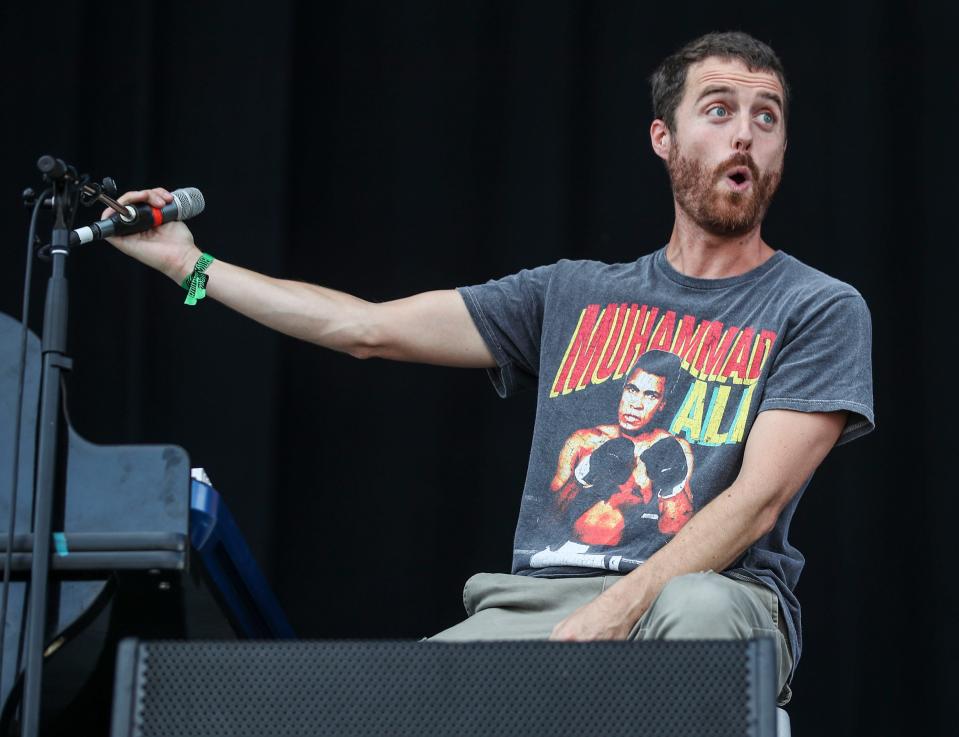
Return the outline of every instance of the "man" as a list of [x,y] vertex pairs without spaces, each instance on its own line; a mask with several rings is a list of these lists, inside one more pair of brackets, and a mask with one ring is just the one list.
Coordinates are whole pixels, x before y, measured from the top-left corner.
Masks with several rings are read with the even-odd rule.
[[[802,567],[802,555],[787,542],[788,524],[809,478],[831,447],[872,429],[869,313],[857,291],[766,245],[760,234],[762,220],[782,174],[789,96],[781,65],[771,48],[740,32],[700,37],[665,60],[652,77],[654,115],[649,134],[654,153],[666,162],[674,194],[675,223],[668,245],[631,263],[561,262],[481,285],[374,304],[322,287],[274,279],[216,260],[207,267],[184,224],[174,222],[141,236],[113,239],[115,246],[177,281],[206,267],[208,296],[283,333],[355,355],[487,369],[502,395],[534,382],[539,405],[528,474],[516,531],[512,574],[477,574],[463,590],[469,618],[437,636],[441,639],[550,638],[564,640],[644,638],[733,638],[767,634],[778,642],[780,702],[789,699],[788,681],[801,649],[799,606],[792,592]],[[642,525],[626,526],[618,545],[577,543],[590,549],[572,561],[539,565],[535,557],[555,543],[555,450],[574,428],[587,426],[607,382],[622,382],[649,349],[676,355],[689,388],[661,411],[668,433],[696,449],[690,485],[696,492],[693,516],[670,537]],[[167,204],[169,193],[158,189],[126,194],[122,201]],[[639,420],[636,410],[625,412],[627,426]]]

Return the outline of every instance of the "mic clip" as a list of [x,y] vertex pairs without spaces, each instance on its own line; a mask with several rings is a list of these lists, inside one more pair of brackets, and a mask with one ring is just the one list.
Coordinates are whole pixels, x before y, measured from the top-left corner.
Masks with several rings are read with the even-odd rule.
[[128,223],[133,221],[136,216],[135,211],[131,208],[123,205],[116,201],[118,190],[115,180],[111,177],[104,177],[101,183],[87,181],[83,183],[81,194],[81,203],[85,206],[91,206],[98,201],[114,210],[120,217],[123,222]]

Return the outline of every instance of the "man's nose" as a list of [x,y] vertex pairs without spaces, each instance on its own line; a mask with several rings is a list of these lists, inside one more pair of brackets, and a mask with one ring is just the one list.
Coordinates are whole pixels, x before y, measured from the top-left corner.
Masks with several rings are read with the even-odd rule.
[[733,145],[737,152],[749,152],[753,138],[752,135],[751,121],[747,118],[742,118],[738,123],[734,133]]

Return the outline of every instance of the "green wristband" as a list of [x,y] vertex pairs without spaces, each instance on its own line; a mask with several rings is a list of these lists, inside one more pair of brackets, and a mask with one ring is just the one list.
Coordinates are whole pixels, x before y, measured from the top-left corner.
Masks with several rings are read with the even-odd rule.
[[203,253],[198,259],[191,274],[181,282],[181,286],[188,292],[184,302],[187,306],[195,306],[197,302],[206,296],[206,287],[209,277],[204,272],[215,259],[207,253]]

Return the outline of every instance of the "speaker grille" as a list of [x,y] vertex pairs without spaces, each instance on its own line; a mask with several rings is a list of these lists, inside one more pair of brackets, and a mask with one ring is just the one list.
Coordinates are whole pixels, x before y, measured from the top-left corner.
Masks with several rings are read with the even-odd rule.
[[[115,713],[114,737],[131,734],[143,737],[289,735],[448,735],[457,737],[543,735],[676,737],[681,735],[722,736],[757,734],[757,709],[750,699],[751,677],[749,642],[711,641],[564,643],[530,642],[430,643],[402,642],[153,642],[126,649],[134,655],[132,692],[126,719]],[[118,695],[124,687],[118,674]]]

